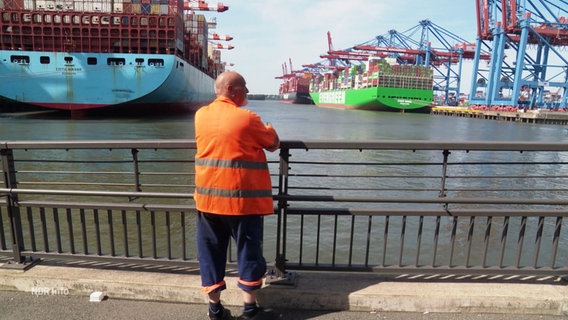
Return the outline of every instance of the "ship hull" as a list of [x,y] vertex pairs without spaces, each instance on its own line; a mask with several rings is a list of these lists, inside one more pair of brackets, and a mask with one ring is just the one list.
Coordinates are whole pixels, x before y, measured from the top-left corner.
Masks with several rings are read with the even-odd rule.
[[31,51],[16,51],[2,50],[0,54],[0,77],[7,79],[0,88],[0,95],[8,101],[46,108],[73,111],[83,111],[107,109],[158,109],[164,111],[177,109],[194,110],[214,100],[214,79],[210,76],[177,56],[169,54],[133,54],[37,52]]
[[384,111],[415,112],[429,112],[431,107],[433,94],[432,90],[419,89],[380,87],[339,90],[334,90],[319,92],[310,92],[310,96],[316,105],[320,106],[347,109],[358,109]]
[[284,93],[280,94],[280,100],[283,102],[297,104],[314,104],[313,100],[308,92],[290,92],[288,93]]

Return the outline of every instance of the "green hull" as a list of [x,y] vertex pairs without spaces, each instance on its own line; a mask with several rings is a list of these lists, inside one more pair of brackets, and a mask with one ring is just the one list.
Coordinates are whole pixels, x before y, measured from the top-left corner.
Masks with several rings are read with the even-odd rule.
[[372,87],[370,88],[351,89],[339,90],[333,90],[321,92],[310,92],[310,95],[316,105],[343,108],[394,111],[403,111],[428,112],[432,104],[433,90],[402,88],[380,87]]

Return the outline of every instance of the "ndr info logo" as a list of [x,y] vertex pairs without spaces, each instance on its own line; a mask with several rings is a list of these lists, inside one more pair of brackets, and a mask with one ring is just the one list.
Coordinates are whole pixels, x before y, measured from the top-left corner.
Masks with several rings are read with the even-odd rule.
[[36,296],[55,295],[69,295],[69,290],[68,288],[60,287],[45,287],[35,286],[31,288],[31,294]]

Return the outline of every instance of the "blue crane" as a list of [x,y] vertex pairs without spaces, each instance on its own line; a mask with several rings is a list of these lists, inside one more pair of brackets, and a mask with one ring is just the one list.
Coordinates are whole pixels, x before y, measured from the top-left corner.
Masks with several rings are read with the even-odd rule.
[[[508,106],[526,108],[544,108],[565,110],[567,101],[568,73],[568,61],[565,54],[561,53],[568,45],[568,2],[564,0],[475,0],[477,17],[477,39],[470,95],[470,103],[488,106]],[[481,58],[481,48],[486,48],[492,52],[490,62],[484,67]]]

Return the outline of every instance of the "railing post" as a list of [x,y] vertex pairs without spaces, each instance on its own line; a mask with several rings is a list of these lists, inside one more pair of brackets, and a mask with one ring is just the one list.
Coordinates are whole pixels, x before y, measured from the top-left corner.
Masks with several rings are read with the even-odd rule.
[[135,186],[135,190],[139,192],[143,190],[141,190],[140,177],[139,165],[138,156],[139,150],[134,148],[131,151],[133,158],[134,172]]
[[[295,285],[296,279],[296,274],[291,272],[286,272],[286,235],[287,209],[288,205],[287,200],[280,197],[278,200],[277,211],[277,225],[276,248],[276,255],[274,267],[268,271],[266,278],[266,283],[273,284]],[[278,183],[278,196],[287,195],[288,193],[288,182],[289,160],[290,155],[289,148],[283,147],[280,150],[279,176]]]
[[447,172],[448,162],[448,158],[451,153],[449,150],[443,150],[443,164],[442,168],[441,185],[439,195],[440,198],[446,197],[446,182]]
[[[12,240],[12,247],[13,259],[2,266],[5,268],[27,269],[34,265],[37,260],[27,259],[22,255],[21,251],[23,248],[23,233],[22,224],[19,206],[17,205],[18,199],[17,193],[10,193],[7,196],[7,210],[10,223],[10,229]],[[0,154],[2,166],[3,179],[4,183],[4,188],[9,189],[17,189],[17,182],[16,178],[13,151],[12,149],[0,149]]]

